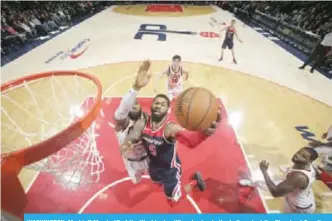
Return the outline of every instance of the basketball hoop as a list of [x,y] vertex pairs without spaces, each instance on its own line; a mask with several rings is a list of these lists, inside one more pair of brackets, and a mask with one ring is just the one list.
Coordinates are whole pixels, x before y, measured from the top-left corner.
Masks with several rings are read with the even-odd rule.
[[99,181],[100,174],[104,169],[104,164],[96,146],[97,130],[104,116],[101,109],[102,93],[102,87],[100,81],[94,76],[74,71],[54,71],[24,77],[1,85],[1,129],[2,133],[1,142],[1,170],[2,174],[1,181],[2,209],[17,216],[22,215],[26,201],[25,192],[18,179],[18,175],[23,167],[53,174],[58,182],[70,187],[73,183],[77,186],[83,183],[94,183]]

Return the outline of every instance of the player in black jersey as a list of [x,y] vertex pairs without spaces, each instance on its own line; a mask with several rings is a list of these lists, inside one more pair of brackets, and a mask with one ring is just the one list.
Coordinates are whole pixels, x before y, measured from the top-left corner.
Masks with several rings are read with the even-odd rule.
[[[173,122],[169,121],[168,116],[168,111],[170,107],[170,101],[167,96],[163,94],[158,94],[153,100],[151,108],[151,116],[146,119],[137,120],[132,131],[126,138],[124,144],[121,146],[122,152],[132,149],[132,143],[138,140],[142,140],[144,146],[148,154],[150,160],[149,167],[149,173],[151,180],[162,185],[164,189],[164,193],[171,202],[177,202],[180,198],[182,194],[181,187],[181,175],[182,173],[180,160],[176,150],[178,141],[190,148],[194,148],[197,146],[208,137],[214,133],[220,121],[220,110],[216,121],[204,133],[185,130],[180,126]],[[196,186],[201,190],[205,190],[205,184],[200,174],[195,172],[192,182],[185,187],[186,190]]]
[[219,60],[220,61],[224,60],[223,59],[223,55],[224,49],[228,48],[227,47],[231,50],[233,58],[233,61],[236,65],[237,63],[237,61],[235,57],[234,46],[234,35],[242,44],[242,40],[238,37],[235,26],[236,22],[235,20],[231,20],[231,25],[226,27],[221,30],[220,35],[221,37],[221,34],[225,29],[226,31],[225,37],[222,46],[221,52],[221,56]]

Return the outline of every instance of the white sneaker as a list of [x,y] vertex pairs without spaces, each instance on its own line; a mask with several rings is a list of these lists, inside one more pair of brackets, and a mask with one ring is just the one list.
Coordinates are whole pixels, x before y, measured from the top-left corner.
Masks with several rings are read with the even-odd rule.
[[248,179],[241,179],[240,181],[239,179],[239,184],[242,186],[253,186],[254,182],[252,180]]
[[258,187],[263,189],[267,189],[264,187],[266,187],[265,182],[261,180],[254,181],[249,179],[241,179],[240,181],[239,179],[239,184],[242,186],[254,187],[254,188]]

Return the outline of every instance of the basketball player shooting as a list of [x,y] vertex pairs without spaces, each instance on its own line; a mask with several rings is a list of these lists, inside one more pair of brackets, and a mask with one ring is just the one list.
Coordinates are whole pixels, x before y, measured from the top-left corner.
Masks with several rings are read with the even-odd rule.
[[174,55],[172,59],[172,64],[168,66],[166,70],[165,71],[161,73],[160,77],[161,79],[164,75],[165,76],[167,77],[167,81],[168,97],[171,101],[179,95],[183,90],[183,77],[185,81],[186,80],[187,80],[189,76],[188,72],[184,70],[181,64],[181,56],[177,55]]
[[219,60],[220,61],[224,60],[223,59],[224,49],[228,48],[229,49],[231,50],[233,58],[233,62],[237,65],[237,61],[235,57],[234,46],[234,34],[238,41],[242,43],[242,41],[238,36],[235,26],[236,22],[235,20],[231,20],[231,25],[224,28],[220,31],[220,35],[221,37],[221,33],[226,30],[226,34],[224,40],[222,44],[221,52],[221,56]]
[[292,156],[293,166],[286,171],[285,179],[276,186],[267,172],[269,166],[268,162],[264,160],[260,162],[260,168],[262,172],[267,186],[273,197],[284,197],[284,213],[314,213],[316,207],[315,202],[314,196],[312,188],[312,184],[316,179],[316,173],[314,168],[311,163],[318,158],[317,152],[313,148],[307,147],[303,147]]
[[[144,61],[140,67],[138,72],[132,89],[130,89],[128,93],[124,95],[121,101],[119,106],[115,112],[114,116],[115,122],[115,129],[117,138],[120,146],[122,145],[134,124],[137,120],[146,118],[146,114],[142,112],[141,108],[136,98],[138,93],[140,89],[147,85],[150,80],[151,76],[148,72],[150,68],[150,61]],[[132,180],[134,184],[138,183],[141,179],[141,177],[148,168],[148,156],[144,148],[139,141],[134,144],[134,148],[130,151],[123,155],[124,163],[128,173]]]
[[[170,107],[170,100],[165,94],[159,94],[154,97],[151,107],[151,116],[146,119],[140,119],[134,124],[134,128],[126,138],[124,144],[120,147],[123,154],[132,149],[133,147],[132,143],[142,140],[142,143],[146,150],[150,160],[148,172],[152,181],[163,186],[164,193],[168,199],[170,204],[179,201],[182,195],[181,180],[182,169],[180,160],[176,150],[178,141],[190,148],[195,148],[208,137],[214,133],[221,119],[219,109],[217,120],[212,123],[211,127],[202,132],[194,132],[183,129],[183,128],[175,123],[168,120],[168,110]],[[194,187],[198,187],[202,192],[205,188],[205,184],[200,174],[199,173],[195,173],[191,182],[185,186],[186,193]]]

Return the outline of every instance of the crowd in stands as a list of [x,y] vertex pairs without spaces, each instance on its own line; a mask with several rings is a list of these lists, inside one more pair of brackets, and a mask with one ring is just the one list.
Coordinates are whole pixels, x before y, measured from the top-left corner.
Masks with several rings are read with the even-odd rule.
[[51,35],[60,31],[71,25],[73,20],[92,13],[96,10],[98,10],[100,6],[99,2],[79,1],[39,1],[1,1],[1,53],[3,57],[14,51],[16,51],[37,39],[47,38]]
[[332,5],[330,2],[306,1],[266,1],[244,2],[237,1],[231,3],[233,7],[241,8],[247,11],[253,10],[257,10],[261,12],[272,16],[282,21],[307,31],[317,34],[319,30],[327,26],[332,25]]

